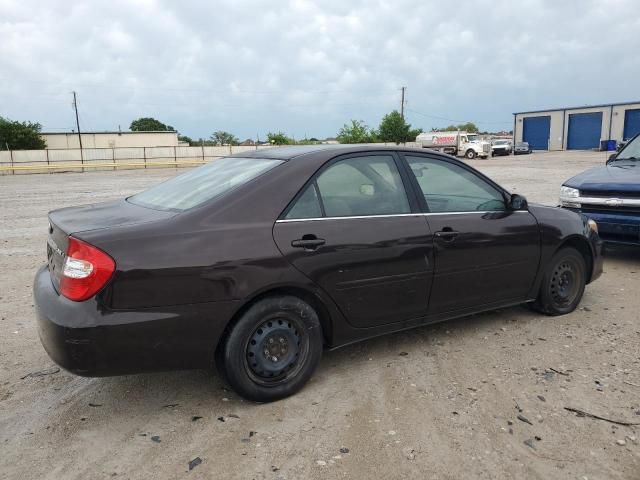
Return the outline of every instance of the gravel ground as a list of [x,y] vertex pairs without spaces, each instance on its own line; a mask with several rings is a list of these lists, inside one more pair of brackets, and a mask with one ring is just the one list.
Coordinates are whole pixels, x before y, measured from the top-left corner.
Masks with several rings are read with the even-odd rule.
[[[640,423],[640,249],[608,249],[603,277],[588,287],[578,311],[562,317],[550,318],[516,307],[399,333],[326,353],[315,376],[302,392],[286,400],[262,406],[241,400],[210,372],[186,371],[90,379],[55,370],[37,338],[31,289],[34,272],[45,260],[46,214],[49,209],[122,197],[175,174],[175,170],[0,176],[0,478],[40,479],[159,478],[389,478],[497,478],[640,479],[640,426],[624,426],[570,413],[565,407],[576,408],[610,419]],[[605,154],[560,152],[471,162],[505,186],[537,202],[555,205],[561,181],[593,165],[604,163]],[[56,372],[41,376],[26,376],[39,371]],[[202,460],[189,471],[189,461]]]

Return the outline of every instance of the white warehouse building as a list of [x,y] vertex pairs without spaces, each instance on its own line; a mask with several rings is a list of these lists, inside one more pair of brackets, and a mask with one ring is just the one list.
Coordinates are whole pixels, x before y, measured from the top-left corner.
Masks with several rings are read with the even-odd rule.
[[[133,132],[127,131],[115,131],[113,132],[85,132],[81,133],[83,148],[114,148],[137,147],[155,147],[178,146],[179,144],[177,131],[137,131]],[[79,148],[79,142],[78,133],[69,132],[59,133],[46,133],[44,132],[39,135],[45,141],[47,149],[62,149]]]
[[574,107],[514,113],[514,142],[528,142],[533,150],[587,150],[600,148],[602,141],[607,141],[609,149],[613,149],[613,141],[617,143],[630,138],[640,132],[640,101],[633,102]]

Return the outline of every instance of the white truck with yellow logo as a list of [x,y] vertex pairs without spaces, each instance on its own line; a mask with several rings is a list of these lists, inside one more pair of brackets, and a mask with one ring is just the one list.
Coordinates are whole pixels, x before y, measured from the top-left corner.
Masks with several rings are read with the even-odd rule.
[[455,156],[463,156],[469,159],[473,159],[477,157],[486,158],[491,154],[491,146],[490,142],[481,140],[478,134],[459,131],[445,131],[443,132],[425,132],[418,135],[415,141],[423,148],[428,148],[449,154]]

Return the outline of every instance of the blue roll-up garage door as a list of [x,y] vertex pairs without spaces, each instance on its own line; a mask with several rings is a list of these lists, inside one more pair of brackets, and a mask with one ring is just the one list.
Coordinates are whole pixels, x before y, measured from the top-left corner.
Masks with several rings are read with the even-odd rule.
[[624,130],[623,138],[626,140],[631,138],[640,132],[640,109],[631,109],[625,111],[625,115]]
[[550,116],[540,116],[538,117],[527,117],[523,119],[523,141],[528,143],[533,150],[548,150],[550,134]]
[[567,144],[567,149],[580,150],[585,150],[599,148],[600,144],[602,127],[602,112],[588,113],[570,114],[569,117]]

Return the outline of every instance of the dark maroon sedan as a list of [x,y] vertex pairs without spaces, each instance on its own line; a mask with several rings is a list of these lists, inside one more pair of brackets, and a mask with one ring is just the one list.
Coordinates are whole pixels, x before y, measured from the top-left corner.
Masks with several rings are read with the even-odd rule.
[[52,211],[49,216],[48,262],[36,275],[34,288],[41,341],[54,361],[76,374],[90,376],[114,375],[157,369],[204,368],[216,363],[239,395],[261,402],[289,396],[303,386],[319,363],[323,348],[334,348],[371,337],[496,308],[527,302],[543,313],[557,315],[572,312],[580,302],[586,284],[596,279],[602,272],[601,244],[595,223],[578,214],[557,208],[528,205],[523,196],[512,194],[466,164],[446,155],[414,149],[358,146],[312,146],[262,150],[217,160],[124,200]]

